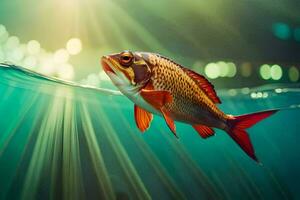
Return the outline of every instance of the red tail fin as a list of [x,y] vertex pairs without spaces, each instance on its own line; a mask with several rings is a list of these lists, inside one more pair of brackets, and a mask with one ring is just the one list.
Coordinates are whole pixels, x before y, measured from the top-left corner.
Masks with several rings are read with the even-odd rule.
[[247,132],[246,133],[245,129],[249,128],[260,121],[264,119],[277,112],[279,110],[268,110],[270,111],[265,111],[249,114],[238,116],[236,116],[228,121],[229,130],[227,131],[228,133],[232,138],[245,152],[249,156],[253,159],[258,162],[258,160],[256,156],[251,142]]

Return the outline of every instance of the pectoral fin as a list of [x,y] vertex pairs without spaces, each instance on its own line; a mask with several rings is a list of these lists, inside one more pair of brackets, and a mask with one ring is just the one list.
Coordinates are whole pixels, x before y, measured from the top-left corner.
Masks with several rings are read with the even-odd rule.
[[214,130],[211,128],[204,125],[199,125],[198,123],[197,125],[193,125],[193,127],[198,133],[202,138],[207,138],[214,135]]
[[156,91],[152,90],[142,89],[140,93],[140,94],[144,99],[147,102],[155,108],[159,110],[162,107],[166,104],[172,102],[173,99],[171,93],[168,91]]
[[141,108],[136,105],[134,105],[134,114],[137,127],[139,128],[141,132],[143,132],[147,130],[150,126],[151,122],[153,118],[153,114]]
[[161,112],[168,126],[174,135],[178,138],[178,137],[176,134],[176,128],[174,122],[174,120],[170,117],[168,112],[163,108],[165,104],[170,103],[173,101],[173,98],[170,92],[168,91],[157,91],[145,89],[143,89],[140,94],[144,99],[147,102],[155,108]]

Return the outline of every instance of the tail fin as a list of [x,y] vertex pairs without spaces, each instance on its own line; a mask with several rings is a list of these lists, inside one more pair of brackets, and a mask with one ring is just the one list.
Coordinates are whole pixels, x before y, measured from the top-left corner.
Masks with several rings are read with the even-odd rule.
[[232,119],[228,120],[228,126],[229,128],[227,132],[236,143],[242,148],[245,153],[253,159],[258,162],[258,160],[255,154],[254,149],[247,132],[246,133],[245,129],[249,128],[260,121],[264,119],[277,112],[279,110],[267,110],[269,111],[265,111],[254,113],[238,116],[236,116]]

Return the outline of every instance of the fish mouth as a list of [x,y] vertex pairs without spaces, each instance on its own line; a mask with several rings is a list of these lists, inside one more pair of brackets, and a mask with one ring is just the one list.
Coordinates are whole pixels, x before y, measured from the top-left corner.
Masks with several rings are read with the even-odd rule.
[[131,94],[137,94],[140,90],[143,87],[140,85],[136,86],[132,86],[132,85],[128,78],[125,74],[118,70],[116,66],[113,64],[117,61],[115,61],[109,56],[103,56],[101,59],[101,64],[105,72],[109,77],[114,85],[118,87],[119,88],[121,92]]
[[109,56],[103,56],[101,59],[101,63],[104,71],[109,77],[112,80],[113,84],[117,86],[118,87],[125,87],[123,86],[128,85],[130,84],[125,81],[126,80],[128,79],[125,79],[123,74],[114,66],[115,61]]
[[107,74],[110,73],[116,74],[112,67],[110,66],[112,65],[109,57],[107,56],[103,56],[101,60],[101,63],[104,70]]

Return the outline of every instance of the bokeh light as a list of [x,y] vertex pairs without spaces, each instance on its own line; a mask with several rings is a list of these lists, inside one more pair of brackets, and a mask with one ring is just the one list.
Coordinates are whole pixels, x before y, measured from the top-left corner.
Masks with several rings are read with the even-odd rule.
[[280,88],[276,88],[275,91],[277,93],[282,93],[284,91]]
[[223,61],[220,61],[216,63],[209,63],[205,66],[204,73],[210,78],[214,79],[220,77],[233,77],[235,76],[237,71],[236,66],[233,62],[229,62],[227,63]]
[[76,38],[73,38],[71,39],[67,42],[66,47],[67,50],[70,55],[76,55],[81,52],[82,48],[82,44],[80,39]]
[[265,64],[261,66],[260,69],[260,74],[263,79],[267,80],[271,78],[271,72],[270,72],[271,70],[270,66],[267,64]]
[[241,89],[242,94],[249,94],[250,90],[250,88],[246,87],[245,87]]
[[57,70],[56,64],[54,64],[52,59],[46,56],[45,56],[43,60],[42,61],[41,65],[38,69],[37,67],[37,71],[43,74],[50,75],[55,75],[55,74]]
[[266,98],[268,97],[268,93],[267,92],[263,92],[263,96],[261,97]]
[[281,79],[282,75],[282,70],[280,66],[278,65],[273,65],[270,70],[270,74],[272,79],[274,80],[278,80]]
[[5,44],[5,48],[8,50],[14,49],[14,48],[18,47],[18,46],[20,43],[19,39],[17,38],[19,37],[14,36],[10,36],[7,40]]
[[257,96],[255,92],[253,92],[250,94],[251,98],[254,98],[254,100]]
[[21,48],[17,48],[15,49],[11,52],[9,57],[10,57],[12,61],[19,61],[23,59],[24,55],[24,54]]
[[220,61],[216,63],[218,65],[220,73],[220,76],[223,77],[227,76],[229,72],[229,68],[227,64],[225,62],[221,61]]
[[274,24],[273,25],[273,32],[276,37],[280,39],[285,40],[289,39],[291,35],[291,31],[289,26],[288,25],[284,23],[279,22]]
[[213,79],[217,78],[220,74],[220,71],[218,65],[215,63],[210,63],[206,65],[205,69],[205,73],[209,78]]
[[241,75],[245,77],[247,77],[251,76],[252,72],[252,68],[250,63],[248,62],[244,62],[246,63],[242,63],[240,70]]
[[31,68],[37,65],[37,61],[35,57],[33,56],[30,56],[26,57],[23,61],[23,65],[26,67],[30,67]]
[[262,98],[263,95],[262,92],[257,92],[256,95],[257,98]]
[[100,85],[100,79],[98,75],[96,74],[91,74],[89,75],[88,75],[86,84],[87,83],[89,85],[91,85],[97,87]]
[[269,96],[267,92],[252,92],[250,95],[251,98],[253,99],[268,98],[268,96]]
[[298,27],[294,29],[294,39],[299,42],[300,42],[300,27]]
[[74,79],[74,74],[75,76],[74,70],[72,65],[70,64],[65,63],[58,67],[58,69],[57,73],[58,77],[63,79],[70,80]]
[[70,55],[74,55],[80,52],[82,47],[80,39],[74,38],[70,39],[67,44],[67,49],[62,48],[54,52],[56,53],[49,52],[42,48],[40,43],[36,40],[31,40],[24,44],[20,43],[20,39],[16,36],[11,36],[9,35],[5,26],[0,24],[0,62],[9,62],[16,65],[19,65],[28,69],[50,76],[56,76],[63,79],[72,80],[75,76],[74,67],[68,63]]
[[299,71],[295,66],[291,66],[293,67],[289,68],[288,75],[289,75],[289,79],[293,82],[297,82],[299,79]]
[[40,44],[39,42],[35,40],[32,40],[28,42],[27,46],[27,50],[30,55],[34,55],[39,53],[40,49]]
[[228,92],[229,95],[232,96],[236,96],[237,95],[237,91],[234,89],[229,89]]
[[54,54],[54,61],[56,64],[60,64],[65,63],[69,60],[69,54],[67,50],[63,49],[61,49],[57,50]]
[[237,71],[236,66],[234,63],[231,62],[227,63],[228,71],[228,72],[227,76],[230,77],[234,77],[235,76]]

